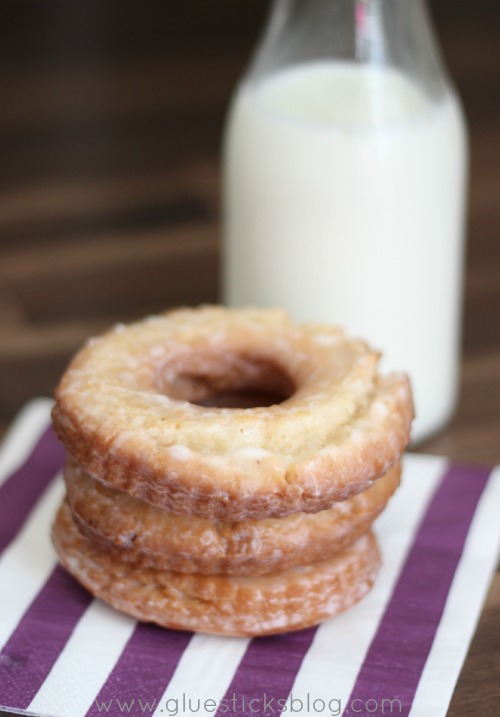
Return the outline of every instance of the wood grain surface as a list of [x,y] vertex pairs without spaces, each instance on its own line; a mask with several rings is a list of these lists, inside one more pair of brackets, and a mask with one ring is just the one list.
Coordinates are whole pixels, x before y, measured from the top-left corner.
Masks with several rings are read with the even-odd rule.
[[[25,2],[3,2],[0,7],[0,421],[4,428],[26,400],[36,395],[49,395],[70,356],[88,335],[101,331],[117,320],[125,321],[178,304],[218,300],[220,145],[228,99],[255,43],[268,5],[262,0],[167,3],[121,1]],[[469,124],[471,159],[467,270],[464,291],[463,358],[460,401],[453,421],[437,436],[419,447],[421,451],[479,463],[500,463],[500,210],[498,168],[500,164],[500,65],[498,58],[500,7],[498,0],[435,0],[430,4],[446,63],[463,100]],[[500,715],[500,582],[497,574],[449,709],[449,717]]]

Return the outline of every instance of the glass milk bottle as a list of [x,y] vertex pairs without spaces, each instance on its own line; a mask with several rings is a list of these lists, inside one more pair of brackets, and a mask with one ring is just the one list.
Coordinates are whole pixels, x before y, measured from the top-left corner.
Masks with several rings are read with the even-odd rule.
[[417,441],[437,430],[451,416],[457,397],[467,160],[465,127],[461,107],[442,66],[423,0],[275,0],[263,38],[247,73],[237,89],[230,108],[224,145],[223,253],[223,300],[230,305],[284,306],[296,319],[344,325],[350,335],[362,336],[384,352],[383,370],[402,369],[411,375],[417,409],[412,440]]

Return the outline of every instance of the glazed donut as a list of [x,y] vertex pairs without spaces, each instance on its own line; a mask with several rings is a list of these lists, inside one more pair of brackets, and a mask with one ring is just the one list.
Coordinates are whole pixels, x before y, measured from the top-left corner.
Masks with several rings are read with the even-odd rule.
[[92,478],[70,460],[65,469],[67,500],[79,530],[101,549],[115,556],[117,560],[132,562],[143,568],[202,574],[259,575],[279,571],[329,558],[353,542],[368,530],[400,483],[400,463],[396,464],[367,490],[316,514],[297,513],[281,519],[248,520],[234,523],[224,523],[201,518],[170,513],[109,487]]
[[372,585],[380,565],[380,556],[373,534],[366,533],[352,545],[328,560],[304,567],[260,577],[209,576],[142,569],[115,560],[108,553],[99,551],[76,527],[67,504],[62,505],[53,528],[53,541],[63,566],[94,595],[140,620],[154,622],[165,627],[225,635],[261,635],[296,630],[314,625],[347,609],[363,597]]
[[[398,460],[409,440],[413,409],[408,379],[399,373],[381,377],[377,372],[378,354],[361,341],[348,339],[340,329],[316,324],[295,325],[281,310],[235,309],[207,306],[194,309],[180,309],[126,326],[120,325],[102,337],[91,339],[75,357],[58,386],[53,414],[54,428],[70,454],[88,472],[136,497],[173,512],[227,521],[285,516],[297,512],[317,512],[364,490]],[[247,395],[255,392],[268,395],[270,404],[247,408],[225,407],[227,394]]]

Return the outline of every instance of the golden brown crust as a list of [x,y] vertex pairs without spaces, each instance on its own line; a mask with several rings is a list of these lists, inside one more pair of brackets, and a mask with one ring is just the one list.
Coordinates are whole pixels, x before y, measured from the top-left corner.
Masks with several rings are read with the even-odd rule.
[[[396,374],[381,378],[376,372],[377,355],[361,342],[348,340],[340,330],[317,325],[295,326],[283,312],[252,309],[229,310],[218,307],[179,310],[113,331],[89,342],[73,361],[57,389],[53,420],[56,432],[78,464],[107,483],[169,511],[225,521],[279,517],[299,512],[315,512],[330,508],[332,504],[364,490],[398,460],[408,442],[413,411],[407,377]],[[202,399],[212,390],[231,388],[231,382],[239,389],[277,387],[282,393],[292,383],[297,390],[280,404],[250,409],[207,408],[188,401]]]
[[365,491],[345,501],[337,503],[331,509],[314,514],[299,513],[283,518],[227,523],[169,513],[107,486],[92,478],[70,460],[65,469],[68,502],[80,530],[102,550],[112,553],[118,560],[136,563],[142,567],[204,574],[261,575],[327,559],[353,542],[368,530],[398,486],[401,472],[399,462]]
[[53,541],[62,564],[80,582],[96,596],[141,620],[153,622],[166,627],[227,635],[261,635],[296,630],[314,625],[345,610],[363,597],[372,585],[380,564],[380,555],[373,535],[368,533],[333,558],[305,567],[259,577],[206,576],[136,568],[127,563],[121,563],[107,553],[100,551],[80,533],[72,519],[69,507],[63,503],[53,528]]

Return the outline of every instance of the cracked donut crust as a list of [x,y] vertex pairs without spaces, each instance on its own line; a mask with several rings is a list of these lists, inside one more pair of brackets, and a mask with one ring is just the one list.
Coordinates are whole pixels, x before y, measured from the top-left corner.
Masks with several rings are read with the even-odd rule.
[[[239,309],[206,306],[195,309],[180,309],[126,326],[121,325],[99,338],[90,340],[71,362],[56,391],[53,426],[68,451],[84,469],[108,483],[166,510],[226,521],[284,516],[299,512],[317,512],[362,491],[397,462],[409,440],[413,409],[408,379],[403,374],[378,375],[377,368],[378,354],[361,341],[349,340],[341,330],[317,324],[297,325],[281,310]],[[262,390],[281,394],[280,403],[252,408],[229,408],[200,405],[214,394],[235,390],[244,391]]]

